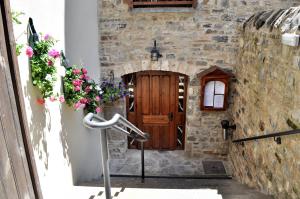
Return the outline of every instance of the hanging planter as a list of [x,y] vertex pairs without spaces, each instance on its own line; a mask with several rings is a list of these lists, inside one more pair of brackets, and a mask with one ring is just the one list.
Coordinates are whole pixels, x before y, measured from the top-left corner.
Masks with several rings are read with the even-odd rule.
[[115,83],[112,81],[104,81],[100,86],[100,94],[101,102],[106,105],[107,104],[112,104],[120,99],[121,99],[127,96],[128,94],[128,92],[126,88],[124,83],[122,81]]
[[58,98],[58,94],[54,94],[53,88],[55,83],[57,79],[56,76],[57,68],[55,65],[56,61],[60,56],[59,52],[53,48],[56,42],[56,40],[48,34],[42,35],[43,34],[38,35],[35,30],[33,24],[32,19],[29,19],[29,42],[28,40],[29,45],[26,49],[26,54],[29,58],[30,68],[31,66],[31,72],[32,82],[34,86],[38,87],[41,93],[42,97],[36,101],[40,104],[43,104],[48,97],[50,101],[54,101]]
[[56,76],[56,72],[57,70],[55,64],[56,61],[59,57],[59,52],[51,48],[55,45],[55,40],[51,37],[49,35],[45,35],[42,40],[35,42],[33,47],[28,46],[26,50],[26,55],[29,57],[30,61],[32,81],[33,85],[39,88],[43,99],[50,98],[51,101],[53,101],[53,97],[57,97],[58,95],[54,95],[53,87],[57,79]]

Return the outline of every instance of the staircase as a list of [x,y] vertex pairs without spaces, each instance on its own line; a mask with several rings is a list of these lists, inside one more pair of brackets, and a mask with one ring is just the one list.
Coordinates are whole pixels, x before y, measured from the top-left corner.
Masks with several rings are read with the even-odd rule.
[[[254,189],[252,189],[233,180],[199,179],[194,179],[148,178],[145,179],[145,183],[141,183],[140,178],[130,178],[120,177],[122,178],[113,177],[111,179],[112,187],[112,199],[188,199],[272,199],[272,197],[264,194]],[[73,192],[75,197],[71,199],[105,199],[105,195],[103,186],[103,182],[91,182],[80,184],[83,186],[77,187],[77,193]],[[80,196],[80,192],[85,193]]]

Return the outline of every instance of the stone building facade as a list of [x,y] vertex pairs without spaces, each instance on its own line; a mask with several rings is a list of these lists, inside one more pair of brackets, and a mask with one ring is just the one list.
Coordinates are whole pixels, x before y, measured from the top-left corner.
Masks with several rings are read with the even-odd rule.
[[[199,81],[197,74],[214,65],[236,73],[236,68],[239,64],[238,53],[240,33],[238,29],[247,18],[257,11],[280,8],[284,8],[295,5],[298,1],[266,0],[199,0],[196,9],[137,9],[129,10],[127,4],[121,0],[100,0],[99,5],[99,24],[101,75],[104,80],[112,70],[116,80],[120,80],[123,75],[140,71],[157,70],[176,72],[187,75],[189,79],[188,86],[186,122],[186,142],[184,151],[146,151],[146,169],[152,175],[202,175],[204,170],[200,161],[204,159],[213,160],[223,160],[228,174],[231,174],[231,169],[227,162],[229,150],[229,143],[223,140],[220,122],[225,119],[231,119],[232,97],[229,98],[229,111],[221,112],[204,112],[199,109]],[[139,151],[127,150],[127,138],[113,132],[110,136],[110,146],[112,173],[117,174],[139,174]],[[125,102],[121,101],[113,106],[105,108],[105,117],[109,118],[113,113],[118,112],[125,115]],[[153,47],[153,40],[156,40],[163,56],[158,62],[151,62],[149,48]],[[230,88],[230,95],[234,94],[234,89]],[[235,81],[233,78],[233,86]]]
[[[238,128],[234,134],[234,139],[252,136],[262,135],[295,129],[299,129],[300,125],[300,51],[299,47],[293,47],[282,45],[281,40],[282,33],[277,29],[271,31],[265,26],[257,31],[250,23],[246,28],[240,39],[239,58],[239,63],[236,67],[236,78],[234,104],[232,108],[232,116]],[[288,199],[300,198],[300,162],[299,134],[290,136],[282,137],[282,144],[278,145],[272,138],[270,139],[248,142],[244,146],[240,145],[231,144],[230,151],[230,158],[232,161],[234,176],[242,182],[254,187],[258,188],[281,199],[290,198]]]

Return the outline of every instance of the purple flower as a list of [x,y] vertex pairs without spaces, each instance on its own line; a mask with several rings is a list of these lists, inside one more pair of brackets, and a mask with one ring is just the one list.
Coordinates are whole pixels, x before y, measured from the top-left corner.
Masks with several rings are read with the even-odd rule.
[[50,56],[56,59],[57,58],[60,56],[60,53],[54,49],[53,49],[49,51],[48,54]]
[[49,34],[45,34],[44,39],[44,40],[48,40],[50,37],[50,35]]

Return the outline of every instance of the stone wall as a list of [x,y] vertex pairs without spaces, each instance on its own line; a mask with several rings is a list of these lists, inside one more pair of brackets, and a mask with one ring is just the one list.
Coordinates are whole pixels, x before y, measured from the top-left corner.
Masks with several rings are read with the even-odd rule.
[[[99,17],[100,47],[101,77],[105,78],[112,69],[117,79],[125,74],[145,70],[160,70],[178,72],[189,75],[189,85],[187,103],[187,114],[185,156],[195,157],[227,159],[228,143],[223,141],[221,132],[220,121],[229,117],[227,112],[201,112],[199,106],[199,81],[195,76],[212,65],[216,65],[230,70],[234,70],[236,63],[237,51],[239,34],[236,29],[242,22],[256,11],[259,10],[292,6],[294,1],[270,0],[249,0],[245,1],[237,0],[199,0],[197,8],[189,10],[185,9],[175,9],[170,12],[164,9],[154,10],[138,9],[128,10],[128,5],[121,0],[101,0]],[[126,139],[122,138],[111,140],[111,157],[124,158],[127,150]],[[159,62],[151,62],[149,49],[153,46],[153,39],[156,39],[163,55]],[[113,110],[123,113],[125,109],[123,101]],[[105,115],[110,115],[109,110]]]
[[[237,82],[235,86],[235,93],[233,110],[232,114],[238,129],[234,133],[234,139],[285,131],[300,127],[300,48],[281,45],[281,33],[277,29],[270,33],[268,28],[263,28],[258,31],[251,27],[247,27],[240,40],[239,60],[236,71]],[[270,139],[248,142],[244,146],[240,145],[231,144],[230,149],[230,158],[233,163],[233,169],[235,177],[240,181],[275,196],[275,198],[284,199],[300,198],[300,135],[282,137],[282,145],[277,145],[272,138]]]

